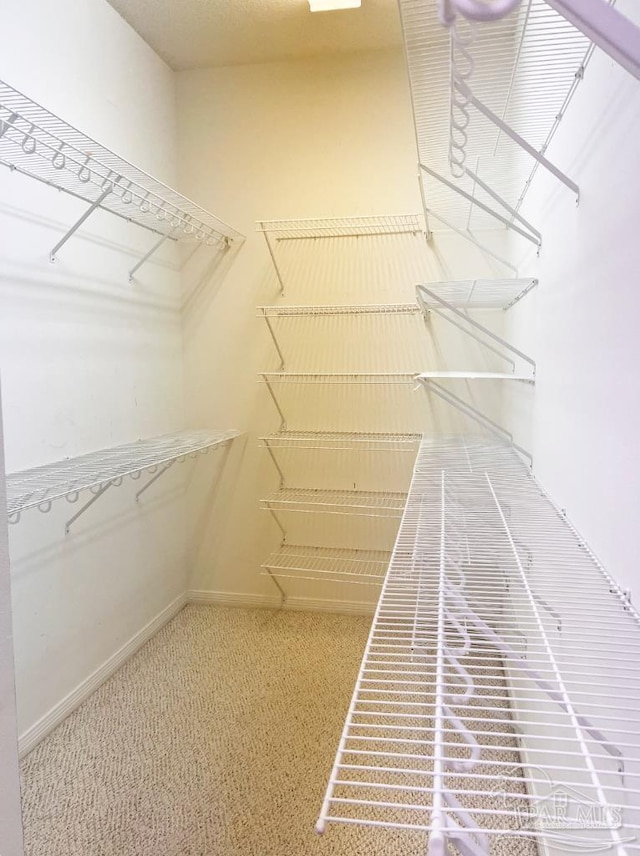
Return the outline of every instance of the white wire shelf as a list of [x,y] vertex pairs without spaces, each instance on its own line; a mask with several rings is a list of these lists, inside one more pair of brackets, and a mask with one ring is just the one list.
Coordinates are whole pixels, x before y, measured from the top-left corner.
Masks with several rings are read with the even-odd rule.
[[282,306],[274,305],[257,307],[258,316],[268,318],[297,317],[333,316],[346,315],[407,315],[420,314],[420,307],[415,303],[407,303],[403,304],[370,304],[348,305],[302,306]]
[[278,383],[301,384],[415,384],[416,374],[410,373],[323,373],[283,372],[266,372],[259,375],[260,379],[269,384]]
[[[449,161],[452,102],[452,59],[475,97],[537,152],[544,155],[571,100],[593,50],[590,40],[542,0],[523,1],[515,12],[500,20],[476,24],[473,43],[465,45],[456,42],[456,28],[446,29],[439,20],[436,0],[399,0],[409,74],[419,161],[466,192],[472,199],[468,200],[430,174],[422,174],[425,207],[432,216],[444,218],[437,225],[464,231],[502,227],[496,219],[478,206],[482,203],[501,213],[512,226],[514,216],[491,195],[491,191],[518,212],[539,164],[501,129],[457,92],[456,99],[468,111],[469,125],[453,140],[465,153],[453,152],[480,180],[462,172],[462,178],[452,178]],[[458,22],[457,35],[465,41],[469,34],[462,21]],[[454,119],[465,121],[454,109]],[[479,182],[491,188],[488,193]]]
[[547,496],[511,447],[477,438],[424,438],[419,452],[403,517],[384,583],[317,826],[321,833],[329,823],[361,824],[424,832],[426,856],[440,856],[453,851],[476,856],[497,852],[498,839],[534,856],[545,840],[557,852],[575,852],[593,847],[622,856],[637,850],[640,797],[640,724],[637,710],[640,697],[640,616],[564,515]]
[[533,278],[521,278],[519,279],[507,279],[430,282],[426,284],[429,290],[453,307],[460,309],[501,309],[506,310],[518,302],[538,284],[538,280]]
[[273,235],[276,240],[289,240],[315,238],[332,238],[421,233],[425,229],[418,214],[402,214],[400,215],[386,215],[355,217],[340,217],[257,221],[257,231]]
[[282,431],[259,438],[266,445],[275,448],[283,448],[338,451],[387,452],[416,452],[422,435],[417,433],[331,432],[311,432]]
[[242,235],[220,219],[95,141],[6,83],[0,81],[0,163],[85,201],[91,205],[90,211],[97,207],[172,240],[182,239],[210,244],[226,243],[243,239]]
[[407,494],[403,492],[315,489],[282,487],[261,501],[261,507],[273,511],[284,511],[304,513],[351,514],[360,516],[390,518],[399,518],[402,514]]
[[7,512],[11,523],[19,522],[22,512],[31,508],[36,508],[45,513],[51,510],[53,502],[64,497],[71,503],[76,503],[82,491],[92,491],[95,499],[111,486],[118,486],[126,476],[136,479],[145,471],[155,474],[153,481],[175,463],[206,453],[211,449],[227,443],[239,435],[237,430],[218,431],[202,430],[192,430],[165,435],[99,451],[7,475],[6,479],[7,495]]
[[457,371],[430,371],[421,373],[416,376],[416,380],[445,379],[484,380],[507,380],[518,381],[533,384],[535,379],[525,375],[518,375],[513,373],[489,372]]
[[389,563],[391,552],[371,550],[294,545],[283,544],[278,551],[274,552],[262,566],[269,575],[284,578],[292,578],[328,582],[341,582],[368,585],[381,585]]

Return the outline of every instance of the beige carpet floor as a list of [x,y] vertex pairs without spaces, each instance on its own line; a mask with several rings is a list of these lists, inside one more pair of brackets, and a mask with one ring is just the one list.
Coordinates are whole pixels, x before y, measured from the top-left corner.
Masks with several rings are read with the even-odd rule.
[[[331,827],[323,837],[313,832],[370,624],[367,618],[287,611],[251,610],[189,605],[23,761],[23,805],[27,856],[289,856],[425,856],[425,838],[420,834],[359,827]],[[530,843],[502,841],[495,853],[535,854]]]

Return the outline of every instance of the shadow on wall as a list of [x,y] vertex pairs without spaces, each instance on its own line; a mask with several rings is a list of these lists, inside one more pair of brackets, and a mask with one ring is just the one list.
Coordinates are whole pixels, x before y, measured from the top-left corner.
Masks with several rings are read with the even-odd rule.
[[183,299],[182,303],[183,321],[185,325],[193,324],[212,303],[244,244],[243,240],[232,244],[219,244],[213,247],[209,253],[204,252],[210,248],[201,245],[191,252],[183,262],[182,277]]

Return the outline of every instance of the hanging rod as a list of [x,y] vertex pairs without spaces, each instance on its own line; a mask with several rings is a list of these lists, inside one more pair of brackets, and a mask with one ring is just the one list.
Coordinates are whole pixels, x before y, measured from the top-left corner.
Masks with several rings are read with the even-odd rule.
[[89,491],[94,495],[67,524],[67,529],[89,507],[110,488],[121,484],[126,476],[137,480],[144,471],[153,476],[137,493],[136,499],[175,463],[207,453],[211,449],[228,443],[240,434],[236,430],[221,431],[192,430],[168,434],[90,453],[30,469],[8,474],[6,478],[7,496],[7,511],[9,523],[18,523],[23,512],[34,507],[45,513],[51,510],[53,502],[64,497],[71,503],[77,502],[84,491]]
[[93,211],[100,208],[161,236],[152,251],[164,240],[185,240],[212,245],[228,246],[232,242],[244,240],[244,236],[209,212],[100,144],[6,83],[0,80],[0,162],[11,169],[29,176],[88,203],[90,207],[51,251],[52,262],[57,252]]
[[426,833],[425,854],[447,856],[450,844],[466,856],[488,856],[498,838],[533,856],[547,843],[560,853],[598,846],[619,856],[637,852],[639,825],[632,811],[640,806],[640,728],[629,715],[640,699],[640,673],[631,652],[640,651],[640,615],[509,446],[474,437],[441,437],[422,440],[401,524],[383,586],[316,829],[322,833],[330,823],[357,824]]

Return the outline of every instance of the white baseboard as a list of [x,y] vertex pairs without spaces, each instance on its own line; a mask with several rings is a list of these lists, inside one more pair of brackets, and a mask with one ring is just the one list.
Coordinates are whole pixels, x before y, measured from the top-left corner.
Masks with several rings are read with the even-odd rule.
[[19,750],[21,758],[29,752],[93,693],[129,659],[187,604],[187,594],[182,594],[166,607],[86,679],[79,684],[76,688],[52,708],[39,720],[25,731],[19,738]]
[[[277,595],[267,595],[209,590],[191,590],[187,592],[188,603],[201,603],[248,608],[252,607],[273,608],[281,608],[281,602]],[[297,611],[316,611],[347,614],[372,615],[375,610],[375,604],[361,601],[348,601],[301,597],[288,597],[282,608]]]

